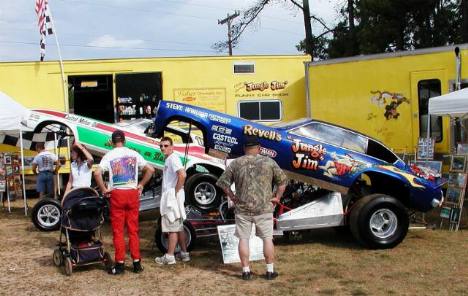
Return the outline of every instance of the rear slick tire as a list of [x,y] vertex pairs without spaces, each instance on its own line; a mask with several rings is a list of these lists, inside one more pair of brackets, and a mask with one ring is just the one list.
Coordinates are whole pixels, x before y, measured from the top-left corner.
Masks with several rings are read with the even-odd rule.
[[352,210],[350,216],[350,226],[351,232],[356,240],[363,245],[372,249],[383,249],[392,248],[396,246],[405,238],[408,231],[409,223],[409,216],[405,207],[400,201],[393,197],[383,194],[373,194],[364,197],[357,201]]

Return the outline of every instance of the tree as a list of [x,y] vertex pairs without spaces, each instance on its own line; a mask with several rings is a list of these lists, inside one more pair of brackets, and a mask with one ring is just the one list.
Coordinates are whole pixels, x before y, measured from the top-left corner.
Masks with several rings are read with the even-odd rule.
[[[337,57],[361,54],[367,54],[405,50],[446,45],[460,42],[460,33],[461,22],[457,0],[394,0],[390,1],[380,0],[356,0],[354,1],[347,1],[347,5],[342,8],[341,19],[335,27],[328,45],[328,51],[329,57]],[[356,25],[352,21],[353,17]]]
[[[232,46],[235,47],[238,43],[241,36],[247,27],[253,23],[259,16],[265,7],[277,3],[288,3],[301,10],[304,18],[305,40],[300,44],[296,46],[299,50],[304,49],[305,53],[310,54],[312,57],[316,53],[324,49],[322,48],[316,49],[317,44],[315,43],[324,44],[323,33],[316,37],[313,36],[311,24],[311,20],[314,20],[318,22],[329,32],[331,31],[322,19],[310,13],[309,0],[303,0],[301,5],[298,0],[258,0],[256,4],[246,10],[242,11],[240,19],[236,23],[232,25]],[[216,50],[221,51],[226,49],[228,45],[228,41],[216,42],[212,47]]]
[[459,9],[461,12],[462,17],[461,28],[461,39],[463,43],[468,43],[468,0],[461,0]]

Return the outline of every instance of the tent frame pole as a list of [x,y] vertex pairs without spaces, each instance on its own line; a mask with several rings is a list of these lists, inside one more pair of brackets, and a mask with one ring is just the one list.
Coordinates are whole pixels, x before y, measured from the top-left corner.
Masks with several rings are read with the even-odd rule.
[[28,214],[27,196],[26,195],[25,182],[24,163],[24,155],[23,136],[23,131],[21,126],[20,128],[20,145],[21,161],[22,171],[21,169],[22,175],[22,186],[23,194],[24,206],[25,216],[29,215]]

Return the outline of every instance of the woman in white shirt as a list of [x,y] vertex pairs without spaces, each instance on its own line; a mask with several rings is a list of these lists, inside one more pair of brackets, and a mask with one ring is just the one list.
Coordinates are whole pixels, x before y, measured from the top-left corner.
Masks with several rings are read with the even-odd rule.
[[71,149],[71,159],[72,159],[70,175],[69,176],[69,180],[65,192],[65,196],[72,188],[83,187],[91,187],[92,166],[94,161],[92,155],[88,152],[84,146],[79,143],[75,143]]

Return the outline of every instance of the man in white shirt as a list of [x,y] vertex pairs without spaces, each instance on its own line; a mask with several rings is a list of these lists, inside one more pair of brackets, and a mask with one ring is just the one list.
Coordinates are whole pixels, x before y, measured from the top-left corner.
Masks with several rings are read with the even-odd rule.
[[[148,164],[141,155],[125,146],[125,136],[122,131],[117,130],[112,133],[112,143],[115,148],[105,154],[94,174],[97,183],[102,193],[107,196],[110,195],[110,215],[113,234],[113,240],[115,251],[115,265],[109,271],[110,274],[120,274],[124,272],[125,247],[124,230],[126,225],[129,241],[129,245],[131,256],[133,260],[133,272],[138,273],[142,271],[139,243],[139,197],[141,194],[144,186],[150,179],[154,171],[153,167]],[[109,188],[104,184],[102,176],[103,171],[109,171]],[[144,174],[142,179],[138,184],[138,169],[142,169]]]
[[[183,187],[186,177],[186,173],[179,157],[176,153],[173,153],[173,142],[171,138],[167,137],[163,137],[160,142],[160,148],[165,157],[165,164],[163,172],[162,191],[161,189],[162,199],[168,196],[167,194],[169,190],[173,189],[176,200],[177,198],[176,204],[183,205],[185,197]],[[186,262],[190,261],[190,255],[187,251],[186,242],[186,237],[183,224],[183,215],[175,215],[180,217],[174,220],[167,216],[162,214],[161,219],[162,232],[168,234],[168,244],[167,253],[160,257],[155,257],[155,262],[162,265],[171,265],[176,263],[174,253],[178,242],[181,249],[181,261]],[[161,205],[167,201],[161,200]],[[186,209],[179,209],[183,211]]]
[[59,169],[60,169],[60,165],[58,161],[58,157],[54,154],[50,152],[45,150],[44,143],[41,142],[36,144],[36,150],[38,153],[34,158],[32,164],[32,171],[37,177],[36,189],[42,198],[46,194],[51,194],[54,198],[54,175],[57,174]]

